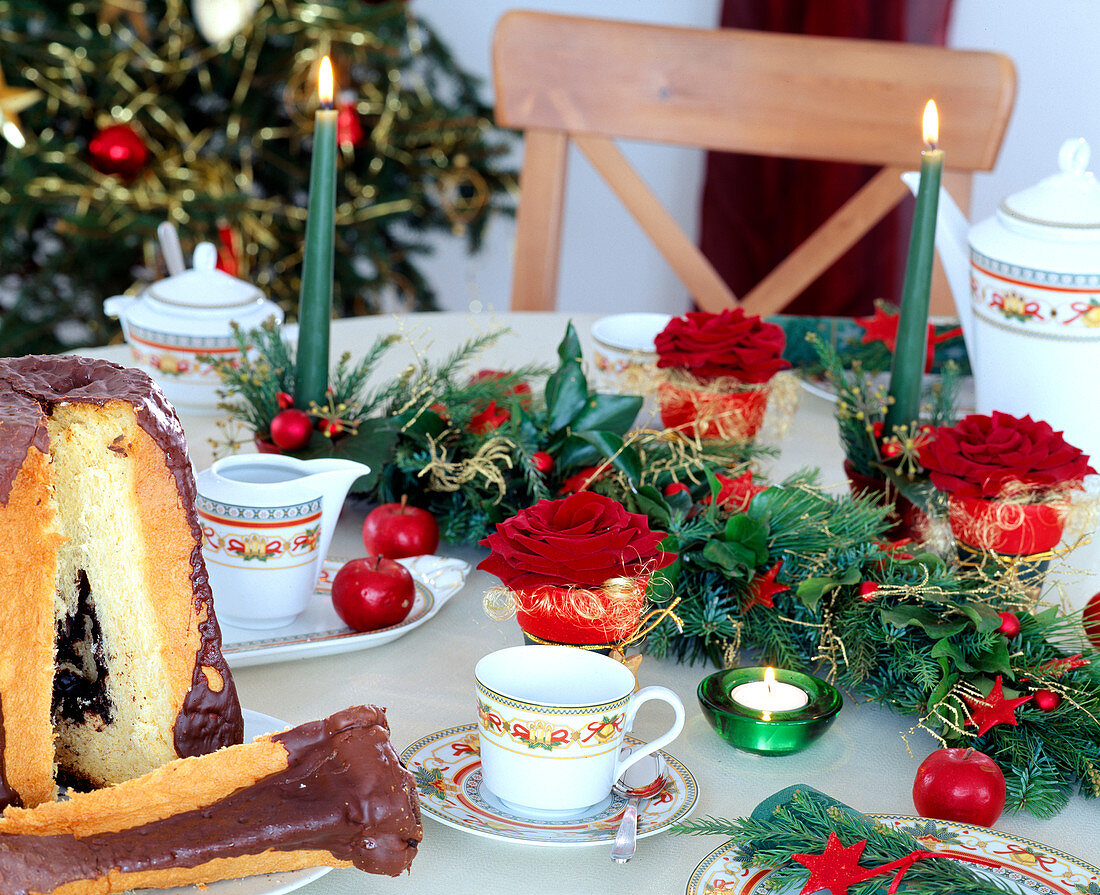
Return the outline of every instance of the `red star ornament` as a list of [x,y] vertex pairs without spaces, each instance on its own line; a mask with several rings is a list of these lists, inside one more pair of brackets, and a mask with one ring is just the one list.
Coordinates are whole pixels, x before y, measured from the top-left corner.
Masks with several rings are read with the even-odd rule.
[[1002,724],[1017,726],[1018,722],[1015,715],[1015,709],[1033,698],[1033,694],[1007,700],[1003,697],[1002,676],[998,675],[989,696],[982,700],[973,700],[964,696],[964,699],[971,710],[972,715],[967,724],[977,726],[977,735],[981,736],[993,727]]
[[[876,307],[872,317],[856,318],[856,323],[863,328],[864,334],[861,340],[861,344],[870,344],[876,341],[882,341],[892,355],[896,349],[897,335],[901,314],[888,312],[881,307]],[[928,324],[928,330],[926,342],[926,357],[925,372],[930,371],[933,363],[935,343],[944,339],[936,339],[933,324]]]
[[877,875],[882,869],[867,869],[858,865],[867,841],[861,840],[845,848],[835,833],[831,832],[824,851],[819,855],[795,854],[791,856],[792,860],[806,866],[810,871],[809,878],[801,890],[800,895],[826,890],[835,895],[848,895],[849,887]]
[[779,561],[763,575],[757,575],[750,584],[749,591],[749,598],[741,611],[747,611],[757,605],[769,608],[774,608],[774,595],[791,589],[789,585],[777,583],[775,579],[781,568],[783,561]]

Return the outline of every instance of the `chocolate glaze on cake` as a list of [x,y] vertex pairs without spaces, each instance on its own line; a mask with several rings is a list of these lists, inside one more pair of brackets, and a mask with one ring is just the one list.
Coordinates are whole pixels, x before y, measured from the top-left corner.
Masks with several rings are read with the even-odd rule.
[[[152,380],[143,372],[102,360],[67,356],[30,356],[0,360],[0,502],[5,503],[28,450],[33,446],[45,453],[49,452],[46,417],[58,403],[86,403],[102,406],[115,399],[131,403],[138,423],[164,453],[168,469],[172,473],[196,543],[191,558],[191,572],[196,612],[206,620],[199,626],[201,638],[191,687],[174,727],[174,744],[178,755],[185,758],[242,741],[244,723],[231,674],[220,650],[221,636],[214,611],[211,591],[201,552],[202,535],[195,509],[195,485],[182,429],[174,410]],[[218,692],[211,690],[202,666],[214,668],[224,683]]]
[[365,871],[396,876],[409,867],[422,835],[419,804],[409,771],[402,767],[389,741],[384,709],[360,705],[272,737],[288,750],[288,767],[209,806],[117,832],[78,837],[67,835],[0,834],[0,890],[8,895],[47,892],[77,880],[101,878],[110,872],[131,873],[178,867],[194,867],[215,859],[255,855],[268,851],[324,851]]

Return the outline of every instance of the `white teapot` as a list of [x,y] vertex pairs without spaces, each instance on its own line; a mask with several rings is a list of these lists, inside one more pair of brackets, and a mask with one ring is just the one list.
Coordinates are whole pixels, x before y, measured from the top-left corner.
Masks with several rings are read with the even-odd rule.
[[241,356],[230,324],[235,322],[245,331],[256,328],[271,316],[280,324],[284,316],[283,311],[255,286],[216,269],[216,248],[210,243],[200,243],[194,251],[194,268],[152,283],[140,296],[113,296],[104,301],[104,313],[119,319],[135,365],[151,375],[174,405],[191,409],[214,409],[217,405],[220,380],[211,364],[199,361],[199,356],[208,355],[230,359]]
[[[1059,172],[1001,201],[995,215],[971,228],[956,204],[941,190],[936,241],[953,292],[975,378],[977,410],[985,414],[997,409],[1018,416],[1028,414],[1064,431],[1069,442],[1100,459],[1100,416],[1092,405],[1091,387],[1100,371],[1100,185],[1088,168],[1090,149],[1085,139],[1066,140],[1059,153]],[[912,172],[902,177],[915,192],[919,176]]]

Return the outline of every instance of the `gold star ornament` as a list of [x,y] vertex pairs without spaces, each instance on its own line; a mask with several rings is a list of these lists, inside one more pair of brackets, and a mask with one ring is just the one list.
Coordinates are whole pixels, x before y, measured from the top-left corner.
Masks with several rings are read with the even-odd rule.
[[18,117],[18,113],[39,100],[42,95],[39,90],[30,88],[19,88],[9,87],[6,83],[2,69],[0,69],[0,135],[15,148],[20,149],[26,145],[26,140],[21,129]]

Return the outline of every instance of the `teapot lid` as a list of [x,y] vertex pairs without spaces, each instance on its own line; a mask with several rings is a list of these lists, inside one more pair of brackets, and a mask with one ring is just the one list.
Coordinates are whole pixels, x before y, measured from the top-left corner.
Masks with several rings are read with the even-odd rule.
[[1059,172],[1028,188],[1007,197],[1001,202],[1000,211],[1011,218],[1033,225],[1077,230],[1100,229],[1100,187],[1093,173],[1087,170],[1091,150],[1085,138],[1065,140],[1059,152]]
[[158,281],[149,287],[148,294],[157,301],[172,306],[205,310],[241,307],[263,298],[263,293],[254,285],[216,269],[216,250],[212,243],[204,242],[195,247],[193,268]]

